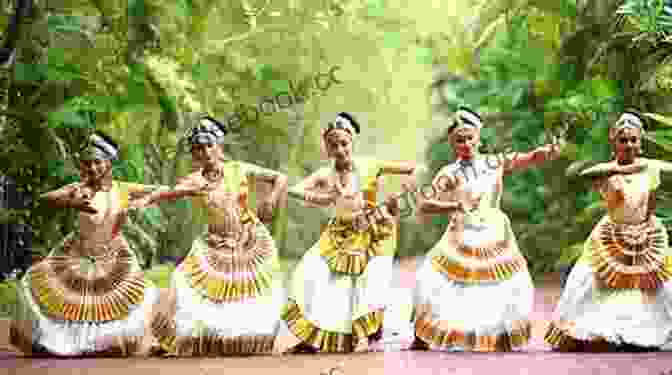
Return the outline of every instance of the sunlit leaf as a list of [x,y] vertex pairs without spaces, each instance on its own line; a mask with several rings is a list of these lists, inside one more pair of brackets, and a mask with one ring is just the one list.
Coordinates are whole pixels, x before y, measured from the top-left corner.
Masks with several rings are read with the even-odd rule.
[[193,0],[177,0],[176,3],[175,3],[180,15],[185,18],[191,17],[193,9]]
[[71,15],[56,14],[54,15],[49,15],[47,19],[47,24],[51,32],[55,32],[78,33],[84,33],[83,26],[79,18],[75,16]]
[[83,78],[83,76],[79,67],[73,64],[69,64],[55,65],[50,64],[47,66],[46,79],[54,81],[70,81]]
[[654,113],[643,113],[642,115],[649,118],[654,120],[664,125],[668,126],[672,126],[672,118],[658,114]]
[[291,91],[289,82],[286,80],[272,80],[271,83],[271,87],[273,91],[274,95],[278,95],[282,93],[287,93]]
[[133,17],[144,17],[146,13],[145,5],[145,1],[143,0],[128,0],[128,11],[130,16]]
[[49,126],[54,127],[88,128],[93,127],[93,124],[85,117],[80,113],[78,113],[68,108],[65,108],[58,111],[52,112],[48,115]]
[[164,112],[169,113],[177,113],[178,107],[174,99],[174,98],[171,97],[167,95],[158,95],[158,101],[161,108]]
[[143,210],[143,214],[142,215],[144,220],[148,223],[154,226],[156,226],[160,225],[161,219],[161,215],[160,210],[156,207],[148,207]]
[[584,107],[585,107],[588,102],[589,99],[583,94],[577,94],[579,95],[574,95],[568,98],[566,104],[576,110],[578,110]]
[[647,134],[659,140],[664,140],[668,142],[672,139],[672,130],[666,130],[668,129],[664,130],[659,130],[651,132],[647,132]]
[[41,66],[34,64],[27,64],[18,62],[14,66],[14,79],[19,82],[32,82],[39,81],[45,77],[42,71]]
[[386,48],[395,49],[400,48],[401,44],[401,33],[399,32],[387,32],[389,33],[385,33],[384,40],[384,45]]
[[50,176],[65,177],[65,164],[63,160],[57,159],[47,160],[49,174]]
[[121,102],[118,97],[112,96],[89,96],[87,98],[90,104],[89,106],[82,108],[84,109],[99,112],[111,112],[117,110],[121,110]]
[[612,80],[608,80],[600,78],[595,78],[590,81],[590,90],[592,95],[597,98],[610,98],[618,95],[618,86],[616,82]]
[[577,1],[575,0],[563,0],[565,1],[561,1],[561,14],[566,17],[573,18],[574,18],[578,16],[578,8]]
[[367,14],[372,17],[381,17],[385,15],[385,7],[384,0],[369,0],[367,6]]
[[583,252],[584,246],[583,242],[580,242],[563,249],[562,249],[560,253],[561,255],[556,264],[556,267],[566,266],[571,265],[576,262],[576,260],[580,257]]
[[208,65],[202,62],[198,62],[200,63],[195,64],[192,69],[192,74],[195,80],[202,81],[200,80],[205,80],[209,79],[209,76],[210,70]]
[[273,75],[273,71],[272,66],[265,64],[263,64],[258,67],[255,74],[256,78],[261,81],[271,80]]

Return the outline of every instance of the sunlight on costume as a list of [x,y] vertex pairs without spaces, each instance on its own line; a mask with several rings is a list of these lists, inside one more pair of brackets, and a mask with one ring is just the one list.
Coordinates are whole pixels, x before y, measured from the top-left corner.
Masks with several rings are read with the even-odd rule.
[[[174,272],[171,286],[176,292],[176,308],[174,317],[159,314],[153,323],[154,332],[165,351],[179,355],[231,355],[271,353],[277,330],[284,297],[279,280],[274,280],[273,273],[278,260],[276,245],[267,228],[257,217],[248,204],[248,174],[272,175],[276,172],[238,161],[225,161],[223,167],[222,185],[214,191],[204,191],[199,196],[192,198],[192,206],[200,213],[199,217],[208,223],[210,229],[194,240],[191,251]],[[227,206],[226,198],[232,201]]]
[[449,226],[440,240],[428,253],[424,262],[417,271],[417,284],[415,294],[415,327],[416,337],[434,350],[461,351],[508,351],[519,349],[528,343],[531,332],[530,316],[533,303],[533,287],[525,259],[520,252],[508,218],[499,208],[503,185],[503,167],[493,168],[490,163],[482,158],[477,158],[471,161],[464,160],[453,163],[441,169],[433,181],[435,185],[444,176],[468,176],[460,188],[467,192],[482,194],[479,205],[464,215],[463,230],[455,226]]
[[[72,232],[40,262],[31,267],[19,284],[17,313],[11,329],[11,343],[25,351],[32,351],[32,346],[53,354],[67,356],[109,352],[133,353],[137,350],[144,336],[150,333],[145,331],[147,313],[158,301],[158,291],[150,280],[145,278],[137,258],[120,232],[125,216],[103,212],[98,215],[100,232],[93,234],[112,239],[97,245],[81,244],[79,231]],[[111,191],[98,191],[94,199],[99,207],[106,204],[116,209],[128,208],[129,190],[140,190],[139,185],[113,181]]]
[[[284,310],[280,335],[292,335],[304,345],[321,352],[352,352],[357,339],[373,339],[381,335],[384,311],[391,281],[393,258],[396,247],[396,225],[392,219],[375,221],[366,229],[357,229],[348,211],[338,214],[332,209],[332,218],[315,245],[308,250],[292,274],[289,290],[289,301]],[[363,192],[366,204],[371,207],[375,204],[379,189],[378,176],[383,164],[373,159],[356,158],[353,162],[353,185],[357,192]],[[335,166],[321,168],[317,173],[325,177],[335,173]]]
[[668,246],[668,235],[661,221],[650,213],[649,203],[660,183],[660,168],[657,160],[641,159],[646,169],[636,173],[609,177],[605,182],[609,184],[611,179],[622,179],[623,190],[605,186],[599,190],[609,212],[597,224],[585,243],[583,254],[572,270],[544,339],[555,348],[566,350],[579,350],[586,345],[604,342],[619,345],[627,344],[641,347],[672,350],[672,255]]

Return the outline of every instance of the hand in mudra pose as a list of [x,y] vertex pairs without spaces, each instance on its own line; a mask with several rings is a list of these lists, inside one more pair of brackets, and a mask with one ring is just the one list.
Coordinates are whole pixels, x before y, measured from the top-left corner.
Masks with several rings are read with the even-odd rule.
[[438,183],[444,185],[438,187],[439,193],[439,199],[445,202],[455,202],[455,210],[450,213],[450,222],[449,226],[458,232],[464,231],[465,219],[465,215],[477,209],[480,205],[484,194],[478,191],[472,191],[465,189],[465,181],[463,177],[459,176],[449,176]]
[[463,213],[471,211],[479,207],[481,201],[483,196],[483,192],[466,190],[465,187],[465,181],[463,177],[459,176],[449,176],[442,181],[439,181],[440,186],[438,187],[439,195],[442,200],[457,202],[458,204],[458,211]]
[[94,207],[92,200],[95,193],[92,188],[85,185],[81,185],[73,191],[72,195],[70,198],[70,205],[77,208],[82,211],[91,214],[97,214],[98,210]]

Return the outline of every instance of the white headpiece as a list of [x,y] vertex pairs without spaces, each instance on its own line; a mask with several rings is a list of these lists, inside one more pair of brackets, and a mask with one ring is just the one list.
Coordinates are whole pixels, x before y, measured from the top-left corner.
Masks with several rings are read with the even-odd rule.
[[616,123],[614,127],[618,129],[624,128],[643,129],[643,124],[640,118],[635,115],[631,113],[626,112],[621,115],[619,119]]
[[190,140],[192,144],[220,144],[224,141],[226,133],[226,128],[220,123],[207,115],[199,120],[200,125],[192,129]]
[[117,159],[118,155],[118,151],[117,146],[98,134],[94,133],[89,136],[88,147],[82,152],[81,159],[106,160],[113,160]]
[[632,113],[628,112],[624,112],[619,118],[616,122],[611,128],[609,132],[609,136],[610,140],[614,138],[620,130],[628,128],[633,129],[639,129],[643,134],[645,130],[643,121],[639,117]]
[[340,112],[336,117],[334,121],[328,124],[325,130],[325,134],[335,129],[340,129],[346,131],[353,136],[360,133],[360,127],[353,117],[353,116],[345,112]]
[[456,118],[458,119],[458,123],[457,127],[470,127],[479,130],[484,126],[479,116],[474,113],[466,108],[460,108],[456,113]]

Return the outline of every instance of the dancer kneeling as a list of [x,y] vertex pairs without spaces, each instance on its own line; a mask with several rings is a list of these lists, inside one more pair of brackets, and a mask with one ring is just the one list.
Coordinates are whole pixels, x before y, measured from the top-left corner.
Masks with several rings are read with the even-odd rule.
[[584,252],[570,274],[548,330],[545,339],[554,349],[562,351],[625,351],[672,350],[672,254],[669,249],[667,232],[660,220],[655,217],[655,193],[660,184],[660,171],[672,171],[672,163],[641,158],[641,140],[644,134],[644,120],[635,112],[625,112],[610,130],[609,140],[614,150],[615,160],[597,165],[582,172],[582,176],[593,178],[593,185],[606,203],[607,213],[598,223],[585,243]]
[[349,113],[341,113],[323,130],[321,140],[324,150],[334,162],[333,166],[320,169],[291,190],[290,194],[315,205],[333,209],[331,219],[322,233],[318,242],[305,254],[292,275],[289,290],[289,300],[283,314],[283,320],[276,350],[280,352],[336,352],[367,351],[370,343],[382,338],[383,316],[389,295],[397,232],[398,196],[391,198],[367,215],[362,211],[374,209],[383,174],[412,174],[415,168],[405,163],[385,162],[362,158],[352,159],[353,138],[361,131],[359,125]]
[[417,273],[415,317],[415,341],[412,348],[454,351],[509,351],[521,348],[527,343],[531,332],[530,316],[533,304],[533,287],[526,260],[520,252],[509,219],[500,209],[504,174],[546,161],[558,155],[559,148],[554,145],[547,145],[528,153],[507,157],[503,163],[476,154],[482,121],[478,114],[466,108],[460,108],[449,131],[450,141],[458,156],[458,161],[440,170],[433,180],[434,196],[419,194],[418,210],[421,217],[428,214],[449,214],[453,218],[442,238],[429,252]]
[[63,356],[73,356],[97,354],[114,355],[149,354],[153,342],[149,325],[153,308],[158,301],[158,291],[149,280],[145,278],[137,259],[120,231],[126,217],[132,194],[145,192],[148,186],[112,181],[112,160],[118,156],[118,147],[107,135],[97,132],[91,136],[88,147],[84,150],[80,163],[81,182],[67,185],[58,190],[43,194],[42,198],[59,207],[70,207],[79,210],[79,228],[69,235],[40,262],[31,267],[18,285],[18,308],[10,329],[10,342],[27,354],[49,354]]
[[172,191],[152,194],[141,204],[146,205],[161,201],[191,197],[194,208],[206,216],[207,229],[204,234],[194,240],[191,250],[173,274],[166,311],[160,311],[153,323],[154,332],[169,355],[190,356],[243,355],[270,353],[276,336],[284,295],[273,275],[277,260],[277,248],[269,231],[252,210],[248,200],[249,176],[273,182],[273,191],[260,208],[260,216],[266,218],[272,214],[274,204],[286,185],[286,177],[273,171],[238,161],[224,160],[221,146],[228,131],[222,123],[205,116],[191,134],[192,155],[203,167],[182,179]]

